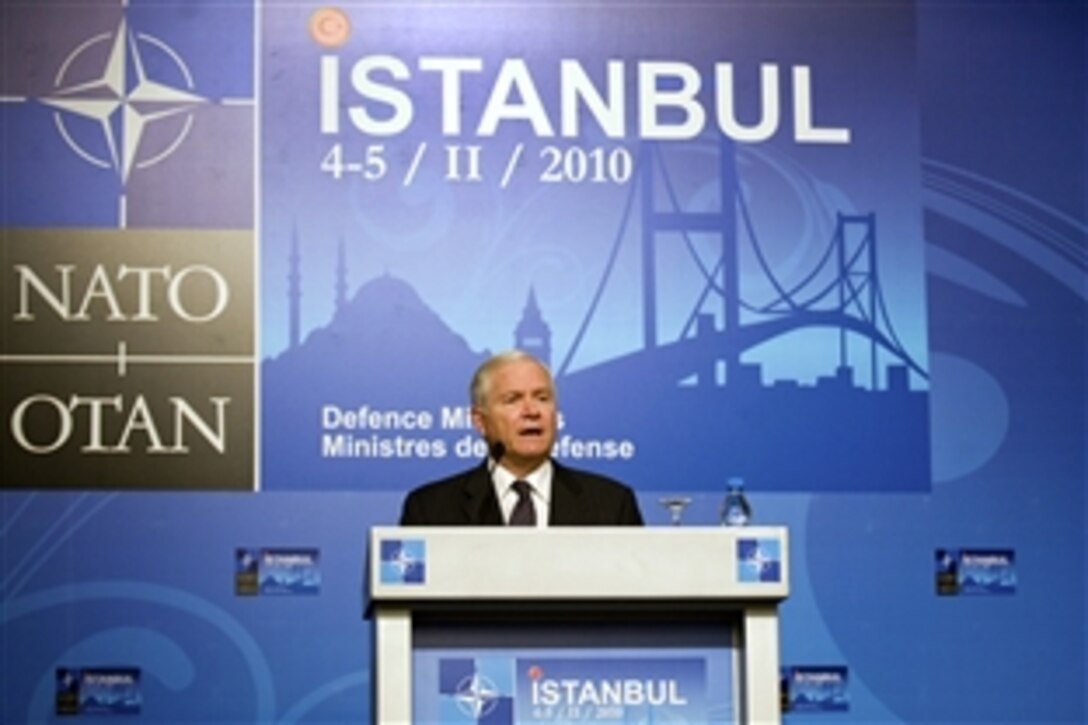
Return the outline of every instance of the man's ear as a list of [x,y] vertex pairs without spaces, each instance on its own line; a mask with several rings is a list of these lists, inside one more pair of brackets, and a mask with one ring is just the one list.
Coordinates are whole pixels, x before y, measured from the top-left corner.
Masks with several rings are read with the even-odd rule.
[[473,426],[480,436],[486,439],[485,430],[485,414],[477,407],[473,406],[470,413]]

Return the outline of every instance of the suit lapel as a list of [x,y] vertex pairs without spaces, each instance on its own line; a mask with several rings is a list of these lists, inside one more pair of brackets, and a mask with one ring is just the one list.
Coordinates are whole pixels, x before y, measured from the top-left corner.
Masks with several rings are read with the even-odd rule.
[[494,488],[486,463],[468,472],[464,486],[464,512],[469,525],[502,525],[503,521],[501,512],[494,492]]
[[582,485],[567,469],[553,461],[553,470],[552,493],[549,515],[549,525],[577,525],[582,522],[582,515],[583,509],[580,499],[582,492]]

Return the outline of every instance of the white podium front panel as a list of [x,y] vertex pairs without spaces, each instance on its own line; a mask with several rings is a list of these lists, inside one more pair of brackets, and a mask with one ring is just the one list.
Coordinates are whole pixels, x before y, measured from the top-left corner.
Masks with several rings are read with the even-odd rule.
[[370,594],[372,602],[407,600],[598,600],[780,600],[788,596],[789,567],[787,531],[779,527],[664,527],[660,528],[562,527],[535,529],[488,527],[386,527],[371,530]]

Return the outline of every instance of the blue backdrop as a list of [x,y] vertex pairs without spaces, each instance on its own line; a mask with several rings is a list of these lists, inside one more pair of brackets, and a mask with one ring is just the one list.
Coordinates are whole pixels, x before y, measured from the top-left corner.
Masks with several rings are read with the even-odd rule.
[[[1086,412],[1088,186],[1085,123],[1088,14],[1081,3],[841,4],[802,11],[784,4],[763,17],[740,6],[598,6],[583,30],[557,37],[577,8],[537,5],[540,45],[496,6],[488,26],[475,12],[344,3],[352,32],[340,47],[335,23],[309,35],[306,24],[319,3],[133,3],[125,13],[108,4],[6,3],[2,7],[3,296],[13,307],[27,229],[173,229],[254,231],[260,343],[215,350],[248,358],[261,416],[252,429],[259,472],[227,468],[246,485],[224,484],[193,468],[191,489],[244,488],[256,480],[261,492],[112,491],[109,472],[67,478],[58,491],[6,448],[0,499],[0,721],[57,720],[57,668],[140,668],[141,718],[154,722],[367,722],[371,671],[361,575],[368,529],[395,522],[405,486],[471,462],[471,456],[390,461],[321,455],[321,405],[433,411],[463,405],[463,382],[484,352],[509,346],[535,304],[547,329],[571,435],[633,441],[634,459],[582,461],[633,482],[650,525],[668,523],[659,495],[679,490],[692,497],[685,524],[716,525],[724,478],[746,474],[757,521],[791,528],[792,594],[782,609],[782,664],[848,668],[848,712],[787,715],[787,722],[1083,722],[1088,719]],[[840,155],[777,140],[727,151],[705,139],[663,152],[656,176],[660,210],[670,206],[669,180],[689,211],[721,210],[732,156],[755,227],[794,235],[795,244],[768,242],[769,265],[795,290],[835,237],[837,214],[875,215],[879,268],[853,267],[860,289],[878,273],[900,343],[883,346],[874,365],[867,344],[889,330],[835,318],[829,354],[821,332],[759,347],[729,336],[763,318],[700,305],[705,277],[666,255],[657,257],[658,317],[647,332],[635,232],[619,230],[627,189],[645,177],[589,192],[566,186],[556,204],[594,238],[524,240],[525,229],[547,227],[571,235],[567,219],[535,220],[538,189],[457,191],[465,219],[436,228],[447,202],[437,182],[383,191],[356,179],[333,185],[317,167],[334,140],[361,149],[359,138],[316,133],[318,57],[338,56],[345,68],[366,52],[526,57],[532,68],[585,46],[608,18],[616,31],[584,58],[638,58],[659,50],[699,67],[718,55],[741,66],[768,60],[721,28],[730,50],[718,53],[716,26],[685,37],[667,32],[719,13],[755,24],[772,45],[791,43],[777,63],[812,62],[817,125],[853,127],[856,143]],[[201,95],[194,126],[167,127],[158,152],[114,155],[72,120],[66,141],[50,116],[66,89],[83,83],[74,60],[63,73],[25,45],[46,32],[60,61],[94,36],[74,30],[68,12],[102,31],[102,58],[122,16],[142,33],[131,42],[174,74],[171,86]],[[238,549],[318,550],[320,583],[311,593],[238,595]],[[991,596],[937,596],[935,553],[962,549],[1013,553],[1015,591]],[[8,439],[15,402],[38,382],[6,318],[2,369]],[[741,234],[741,298],[770,304],[775,285],[757,279],[760,262]],[[577,341],[614,240],[624,237],[613,281]],[[431,129],[390,139],[390,161],[404,171]],[[850,393],[836,386],[838,328],[851,326]],[[480,261],[479,276],[445,280],[440,269],[467,255]],[[695,236],[688,242],[711,271],[721,242]],[[173,462],[152,456],[141,467],[148,489]],[[505,152],[533,135],[519,129],[487,141]],[[866,250],[867,221],[847,229],[848,251]],[[166,152],[181,134],[200,151],[179,162]],[[741,362],[758,369],[748,393],[723,394],[743,376]],[[778,405],[803,417],[803,426],[752,411]],[[902,407],[865,404],[895,390],[899,374]],[[451,447],[470,431],[451,427],[433,435]],[[720,349],[706,366],[698,325]],[[76,166],[73,145],[106,164]],[[629,137],[621,144],[644,162],[651,155]],[[187,61],[192,87],[163,47]],[[432,24],[447,29],[448,37],[414,36]],[[198,238],[216,254],[235,243]],[[390,345],[374,358],[364,348],[375,340]],[[598,132],[588,139],[603,149],[617,146]],[[407,233],[390,242],[382,221]],[[660,223],[632,211],[631,225]],[[188,109],[192,98],[158,97]]]

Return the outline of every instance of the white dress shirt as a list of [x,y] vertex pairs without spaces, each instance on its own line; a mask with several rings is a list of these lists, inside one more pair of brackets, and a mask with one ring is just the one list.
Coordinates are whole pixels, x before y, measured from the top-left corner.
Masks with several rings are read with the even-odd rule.
[[512,484],[517,480],[526,480],[531,485],[531,500],[536,512],[536,527],[547,527],[552,485],[553,468],[550,460],[546,460],[541,466],[520,479],[505,468],[501,464],[493,469],[492,480],[504,522],[508,522],[519,497]]

